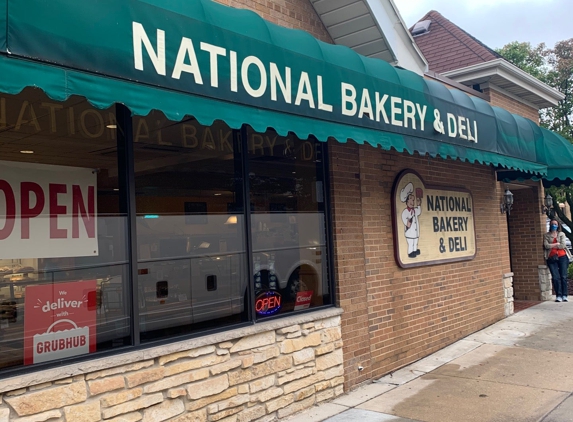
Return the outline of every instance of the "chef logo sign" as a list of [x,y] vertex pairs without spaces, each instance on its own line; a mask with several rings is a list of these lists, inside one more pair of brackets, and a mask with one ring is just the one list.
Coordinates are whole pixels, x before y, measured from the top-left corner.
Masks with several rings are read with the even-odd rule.
[[89,353],[96,351],[96,280],[45,285],[31,286],[26,287],[25,317],[24,322],[25,337],[24,344],[24,363],[27,365],[61,359]]
[[396,261],[403,268],[474,259],[476,253],[473,208],[473,200],[470,192],[463,189],[448,188],[426,185],[418,174],[410,170],[406,170],[399,174],[394,184],[393,195],[393,206],[394,242]]

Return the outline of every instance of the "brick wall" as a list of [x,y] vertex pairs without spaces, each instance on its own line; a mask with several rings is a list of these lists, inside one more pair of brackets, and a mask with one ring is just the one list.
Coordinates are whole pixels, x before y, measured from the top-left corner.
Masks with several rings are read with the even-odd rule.
[[545,230],[545,224],[546,218],[545,214],[541,214],[542,198],[542,190],[538,183],[531,182],[530,186],[526,186],[522,189],[510,189],[514,196],[514,205],[509,218],[509,226],[512,270],[514,274],[514,298],[522,300],[540,300],[540,294],[538,266],[544,264],[543,254],[542,237]]
[[303,30],[311,34],[318,39],[332,44],[333,42],[331,38],[311,4],[309,0],[214,0],[219,3],[234,7],[253,10],[266,20],[284,27]]
[[[368,288],[365,281],[367,273],[366,262],[366,241],[363,235],[365,225],[361,200],[361,172],[358,145],[352,142],[343,145],[332,141],[330,145],[331,172],[331,207],[334,213],[333,230],[336,279],[338,305],[344,309],[344,317],[342,321],[342,335],[349,347],[345,348],[345,375],[349,386],[353,386],[369,379],[373,376],[369,370],[357,371],[358,367],[371,360],[371,348],[369,322]],[[390,252],[384,244],[378,244],[384,257]]]
[[483,93],[489,96],[491,105],[503,108],[512,113],[529,119],[538,124],[539,124],[539,112],[536,108],[529,106],[493,89],[488,88],[483,90]]
[[[507,228],[504,215],[498,209],[504,191],[496,181],[493,169],[487,166],[387,152],[367,146],[331,142],[331,173],[334,221],[335,267],[339,305],[343,308],[342,327],[346,387],[350,388],[365,380],[378,377],[423,357],[504,317],[504,275],[510,272]],[[395,176],[404,168],[411,168],[419,173],[427,184],[467,188],[473,196],[477,254],[475,260],[407,269],[399,268],[394,260],[391,212],[391,193]],[[365,368],[358,372],[358,366]]]

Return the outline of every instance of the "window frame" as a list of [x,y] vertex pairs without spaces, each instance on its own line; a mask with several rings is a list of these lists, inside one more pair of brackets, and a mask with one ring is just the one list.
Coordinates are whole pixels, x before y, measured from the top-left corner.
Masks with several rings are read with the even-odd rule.
[[[125,282],[131,291],[128,299],[130,303],[130,330],[131,344],[113,349],[47,362],[27,366],[23,365],[12,367],[0,368],[0,374],[5,378],[63,366],[162,346],[178,342],[230,331],[252,325],[264,323],[297,315],[308,314],[336,306],[336,299],[334,261],[334,245],[332,224],[330,166],[328,142],[320,142],[322,164],[321,169],[323,184],[325,230],[327,253],[325,258],[327,259],[325,275],[327,277],[329,303],[303,310],[270,316],[258,320],[254,311],[255,291],[252,281],[247,283],[248,320],[219,328],[211,328],[187,334],[183,334],[142,343],[140,336],[140,322],[138,304],[138,268],[136,218],[136,202],[133,118],[131,111],[123,104],[115,103],[115,115],[117,123],[117,153],[120,212],[127,214],[127,231],[126,236],[129,279]],[[240,129],[233,129],[233,140],[241,149],[240,162],[243,175],[249,175],[248,136],[248,125],[243,124]],[[246,263],[249,273],[246,278],[250,281],[253,265],[253,250],[251,226],[251,208],[244,206]],[[244,177],[242,185],[243,204],[249,203],[250,189],[248,178]]]

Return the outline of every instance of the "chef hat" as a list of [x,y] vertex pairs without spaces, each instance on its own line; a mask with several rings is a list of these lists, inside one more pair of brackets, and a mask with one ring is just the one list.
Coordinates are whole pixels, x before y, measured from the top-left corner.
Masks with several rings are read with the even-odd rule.
[[414,188],[412,183],[410,182],[401,190],[400,194],[400,198],[402,202],[406,202],[410,194],[413,193]]

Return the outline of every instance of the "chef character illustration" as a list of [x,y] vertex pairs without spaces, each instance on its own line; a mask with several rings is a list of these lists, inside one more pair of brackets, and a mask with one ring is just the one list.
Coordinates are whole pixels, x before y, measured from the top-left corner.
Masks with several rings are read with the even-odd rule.
[[402,220],[405,227],[405,235],[408,246],[408,257],[413,258],[417,257],[420,253],[418,247],[418,243],[420,235],[420,230],[418,217],[421,213],[421,204],[423,192],[421,188],[416,188],[416,195],[414,195],[414,188],[412,183],[410,182],[400,191],[400,200],[405,203],[406,207],[401,214]]

